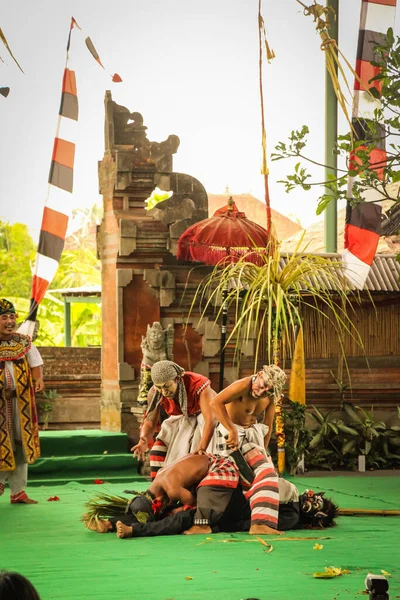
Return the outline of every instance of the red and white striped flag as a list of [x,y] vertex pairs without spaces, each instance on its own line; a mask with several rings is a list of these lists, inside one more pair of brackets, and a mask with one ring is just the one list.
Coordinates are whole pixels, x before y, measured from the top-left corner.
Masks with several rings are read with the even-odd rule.
[[[374,48],[385,41],[387,30],[394,25],[396,6],[396,0],[362,0],[356,64],[356,72],[361,82],[355,78],[354,89],[354,101],[352,119],[353,130],[357,141],[365,141],[365,146],[361,145],[358,149],[367,149],[372,143],[368,122],[374,119],[374,111],[380,108],[380,102],[368,91],[372,86],[381,92],[381,84],[380,80],[367,83],[380,72],[380,68],[371,64],[371,61],[378,60],[374,52]],[[347,205],[345,231],[345,248],[342,255],[345,276],[352,285],[359,289],[363,289],[374,259],[380,236],[382,207],[375,201],[383,199],[378,191],[372,190],[366,193],[366,202],[360,203],[352,207],[349,201]],[[383,171],[386,164],[385,133],[383,125],[379,130],[379,140],[374,139],[375,146],[369,153],[369,165],[377,174],[379,179],[383,179]],[[357,177],[349,177],[348,188],[348,197],[353,198],[352,189]],[[357,158],[350,157],[350,169],[357,171]]]
[[[61,100],[49,176],[49,185],[48,194],[44,209],[33,277],[31,295],[29,315],[19,329],[21,333],[33,334],[38,307],[44,296],[57,270],[64,246],[65,237],[72,208],[71,196],[73,187],[76,130],[79,110],[75,72],[68,68],[72,29],[76,28],[81,29],[72,16],[66,50],[66,61],[62,83]],[[89,50],[98,63],[104,68],[92,43],[88,44],[86,39],[86,44]],[[117,73],[111,76],[114,82],[123,81]]]

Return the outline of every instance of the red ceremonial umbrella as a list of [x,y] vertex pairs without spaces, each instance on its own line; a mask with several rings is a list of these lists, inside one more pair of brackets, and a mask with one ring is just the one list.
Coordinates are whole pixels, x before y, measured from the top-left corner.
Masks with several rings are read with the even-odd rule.
[[[213,216],[192,225],[180,236],[178,243],[177,258],[181,260],[202,262],[209,265],[223,264],[227,262],[237,262],[240,257],[246,256],[246,260],[259,264],[262,260],[260,252],[269,253],[267,248],[269,239],[267,230],[247,218],[244,212],[239,212],[231,196],[226,207],[217,210]],[[225,296],[223,306],[220,361],[220,375],[219,386],[221,391],[223,384],[225,343],[226,339],[227,307],[225,300]],[[258,250],[252,253],[252,249]]]
[[[241,257],[246,255],[246,261],[260,263],[260,250],[266,250],[269,238],[267,230],[247,218],[244,212],[238,210],[231,196],[227,205],[216,211],[213,216],[196,223],[189,227],[179,238],[178,245],[177,258],[182,260],[202,262],[209,265],[215,265],[223,261],[235,262]],[[257,248],[258,252],[251,253],[251,248]]]

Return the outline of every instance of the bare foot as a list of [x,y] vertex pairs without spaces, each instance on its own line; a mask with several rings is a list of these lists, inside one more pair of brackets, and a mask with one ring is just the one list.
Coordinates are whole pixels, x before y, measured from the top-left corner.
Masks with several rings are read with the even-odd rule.
[[127,538],[132,537],[133,533],[133,528],[132,526],[128,526],[124,524],[120,521],[117,521],[116,526],[116,533],[118,538]]
[[284,535],[284,532],[274,529],[266,525],[261,525],[257,524],[259,525],[253,525],[250,527],[249,534],[252,535]]
[[191,528],[185,531],[184,532],[185,535],[200,534],[210,534],[212,533],[212,529],[207,525],[193,525]]

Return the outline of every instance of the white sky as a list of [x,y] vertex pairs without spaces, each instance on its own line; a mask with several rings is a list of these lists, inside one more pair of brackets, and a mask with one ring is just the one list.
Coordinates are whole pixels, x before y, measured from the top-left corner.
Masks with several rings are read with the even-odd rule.
[[[257,0],[102,0],[40,0],[3,0],[0,24],[14,54],[26,73],[21,73],[0,44],[0,85],[12,87],[8,99],[0,98],[0,218],[26,223],[36,238],[48,189],[47,183],[58,113],[70,16],[74,16],[83,31],[73,30],[70,67],[76,71],[80,112],[75,164],[73,207],[88,207],[98,201],[97,161],[103,157],[104,91],[111,88],[114,101],[143,114],[149,140],[161,142],[172,132],[180,137],[181,145],[174,159],[174,170],[190,174],[200,180],[209,193],[223,193],[227,184],[232,193],[250,192],[263,199],[263,179],[259,172],[261,159],[258,55]],[[277,58],[263,70],[268,151],[272,152],[277,141],[286,139],[291,130],[308,124],[312,132],[310,151],[318,161],[324,157],[324,56],[311,18],[303,16],[301,6],[294,0],[263,0],[263,12],[269,42]],[[285,193],[282,185],[275,182],[292,170],[287,161],[270,164],[270,187],[272,207],[284,214],[298,216],[304,226],[315,220],[316,194]],[[355,58],[361,0],[340,0],[340,48],[353,65]],[[89,54],[84,43],[85,36],[90,36],[106,69],[105,73]],[[114,84],[108,74],[116,72],[121,75],[124,83]]]

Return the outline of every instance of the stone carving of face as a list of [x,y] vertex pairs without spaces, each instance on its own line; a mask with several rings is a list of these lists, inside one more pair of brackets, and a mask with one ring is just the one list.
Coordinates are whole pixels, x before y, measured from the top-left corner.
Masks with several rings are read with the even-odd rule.
[[149,330],[148,335],[148,342],[150,346],[151,347],[157,349],[162,348],[164,343],[164,333],[162,330],[153,327]]

